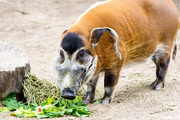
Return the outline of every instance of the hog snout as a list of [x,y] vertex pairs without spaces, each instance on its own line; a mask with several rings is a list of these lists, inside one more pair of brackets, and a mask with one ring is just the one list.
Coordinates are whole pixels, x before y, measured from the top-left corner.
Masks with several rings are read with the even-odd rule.
[[69,89],[71,88],[64,88],[62,92],[61,98],[62,97],[66,99],[71,100],[72,100],[76,98],[76,96],[75,96],[73,91],[71,90]]

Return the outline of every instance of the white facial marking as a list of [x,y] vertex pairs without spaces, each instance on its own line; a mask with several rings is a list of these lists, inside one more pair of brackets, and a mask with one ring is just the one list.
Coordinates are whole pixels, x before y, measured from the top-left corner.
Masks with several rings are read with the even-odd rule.
[[62,85],[66,88],[69,88],[70,86],[71,81],[70,80],[72,79],[68,73],[64,78],[63,84],[65,85]]
[[86,82],[90,82],[89,81],[93,76],[96,70],[97,64],[97,56],[95,56],[95,57],[91,65],[92,65],[88,71],[87,72],[85,77],[86,81]]

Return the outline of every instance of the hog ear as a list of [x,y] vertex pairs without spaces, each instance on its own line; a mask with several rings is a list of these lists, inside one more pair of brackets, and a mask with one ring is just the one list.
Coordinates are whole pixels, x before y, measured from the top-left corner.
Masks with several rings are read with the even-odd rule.
[[94,48],[98,43],[102,34],[106,31],[108,31],[110,34],[111,35],[113,36],[115,40],[114,45],[115,50],[117,54],[120,58],[121,60],[121,53],[119,52],[118,45],[117,46],[119,38],[118,37],[117,32],[116,34],[115,30],[112,29],[107,27],[102,27],[104,28],[94,28],[91,33],[90,39],[91,43],[91,46]]
[[64,34],[68,31],[66,30],[65,30],[61,33]]

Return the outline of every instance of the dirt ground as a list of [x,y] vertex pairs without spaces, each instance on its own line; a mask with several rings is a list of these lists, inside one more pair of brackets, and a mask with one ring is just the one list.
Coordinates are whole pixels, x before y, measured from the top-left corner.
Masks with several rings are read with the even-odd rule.
[[[60,37],[61,39],[61,34],[64,30],[69,28],[82,13],[91,5],[98,0],[0,0],[0,40],[10,43],[14,45],[20,46],[26,54],[30,61],[31,67],[31,72],[40,78],[46,79],[52,82],[56,82],[55,81],[54,73],[51,72],[50,67],[50,63],[59,47]],[[106,119],[111,120],[119,119],[126,120],[132,119],[153,120],[159,119],[164,120],[176,120],[180,119],[180,53],[180,49],[178,50],[176,60],[170,62],[169,70],[166,79],[166,85],[163,89],[156,91],[152,90],[149,85],[155,80],[155,65],[151,62],[146,63],[135,66],[122,70],[119,82],[116,88],[113,103],[104,105],[100,104],[95,105],[91,104],[88,105],[92,113],[91,117],[85,118],[79,118],[71,116],[67,116],[58,118],[49,119],[47,120],[68,119],[83,119],[87,120],[91,119],[93,120],[98,119],[102,120]],[[99,80],[97,89],[96,94],[96,99],[102,98],[103,93],[103,75]],[[18,118],[10,116],[9,115],[0,113],[0,120],[23,120],[26,118]],[[177,41],[178,49],[180,46],[180,30],[177,37]],[[29,120],[36,120],[34,117]]]

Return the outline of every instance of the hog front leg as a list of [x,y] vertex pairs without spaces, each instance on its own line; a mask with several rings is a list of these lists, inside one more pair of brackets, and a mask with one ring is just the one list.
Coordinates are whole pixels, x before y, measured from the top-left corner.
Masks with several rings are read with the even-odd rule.
[[118,82],[119,78],[119,73],[115,74],[117,75],[110,73],[105,73],[104,86],[105,91],[103,99],[101,101],[102,104],[109,103],[111,103],[113,98],[113,95],[115,87]]
[[92,78],[92,80],[91,78],[87,84],[87,91],[86,96],[84,100],[81,102],[88,104],[89,103],[93,103],[94,101],[96,87],[99,75],[95,77]]

